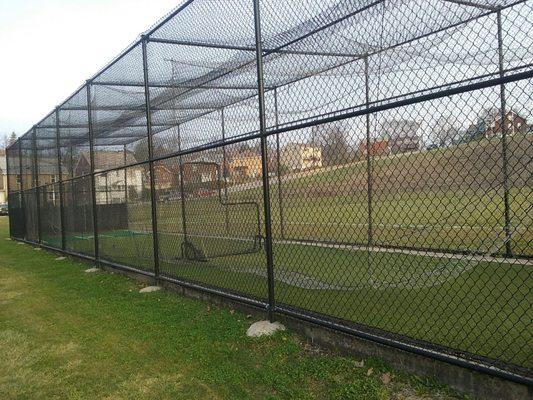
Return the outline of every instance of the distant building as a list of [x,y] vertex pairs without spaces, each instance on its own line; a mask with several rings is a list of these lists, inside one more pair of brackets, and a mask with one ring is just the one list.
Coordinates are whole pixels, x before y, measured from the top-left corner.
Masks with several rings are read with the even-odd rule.
[[391,154],[398,154],[419,151],[421,146],[421,138],[415,134],[414,136],[410,136],[398,137],[391,141]]
[[228,169],[230,176],[235,179],[258,178],[262,177],[262,162],[260,154],[254,152],[250,150],[244,150],[232,156],[230,163],[229,161]]
[[421,138],[417,133],[420,127],[420,123],[412,120],[395,119],[387,121],[383,124],[383,131],[381,136],[389,138],[390,153],[397,154],[416,151],[420,150],[421,146]]
[[528,125],[526,119],[515,112],[510,110],[507,113],[504,119],[504,124],[502,124],[502,117],[500,109],[496,107],[484,109],[478,117],[476,121],[469,125],[469,126],[465,131],[460,134],[460,142],[468,142],[485,138],[502,137],[502,127],[506,127],[506,131],[507,135],[511,136],[517,133],[524,134],[531,130],[531,126]]
[[502,122],[502,116],[498,109],[498,112],[489,119],[486,123],[485,130],[483,134],[485,138],[501,137],[503,133],[503,127],[505,127],[507,135],[511,136],[517,133],[523,134],[529,131],[530,128],[525,118],[512,111],[508,111],[503,119],[503,125]]
[[290,143],[281,148],[280,160],[281,166],[293,171],[301,171],[311,169],[319,168],[323,166],[322,153],[322,149],[318,146],[308,144],[294,143]]
[[[59,181],[59,177],[58,162],[57,157],[38,157],[38,179],[39,185],[44,185],[54,183]],[[64,174],[64,178],[66,178],[66,174]]]
[[[385,139],[380,140],[376,140],[369,143],[369,152],[371,156],[378,156],[389,155],[391,152],[389,141]],[[367,145],[365,141],[359,143],[358,150],[359,154],[363,157],[366,157],[367,153]]]
[[[94,154],[95,172],[137,163],[137,160],[133,153],[120,151],[95,151]],[[74,176],[78,176],[85,175],[91,172],[90,159],[90,152],[82,152],[80,155],[76,165],[74,168]]]
[[[166,191],[177,188],[178,179],[177,178],[179,172],[173,171],[168,167],[164,165],[154,165],[153,169],[154,171],[154,187],[158,192],[162,191]],[[150,181],[149,176],[146,176],[144,180],[144,185],[145,189],[150,190]]]
[[[59,177],[57,163],[57,157],[39,157],[38,160],[37,171],[38,185],[45,185],[54,183],[59,181]],[[35,184],[35,178],[34,174],[35,170],[33,159],[23,158],[22,172],[22,176],[19,175],[17,179],[19,183],[22,177],[22,189],[24,190],[32,188]],[[64,178],[66,178],[68,174],[64,174]]]
[[[95,167],[95,195],[97,204],[103,204],[126,203],[128,196],[134,195],[140,196],[145,185],[144,168],[140,166],[134,166],[123,169],[115,170],[98,174],[98,172],[107,169],[123,166],[125,163],[134,165],[137,161],[133,154],[129,152],[97,151],[94,153]],[[76,176],[84,175],[90,172],[90,156],[88,151],[80,154],[77,164],[74,169]]]
[[183,180],[185,185],[194,184],[204,184],[204,186],[211,186],[208,184],[213,184],[217,183],[219,179],[218,172],[219,165],[208,161],[195,161],[191,162],[183,162]]

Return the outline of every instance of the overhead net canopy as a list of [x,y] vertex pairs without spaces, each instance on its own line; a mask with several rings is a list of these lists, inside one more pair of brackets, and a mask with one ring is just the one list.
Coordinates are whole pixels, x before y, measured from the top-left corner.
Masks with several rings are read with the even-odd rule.
[[[531,6],[525,2],[506,0],[390,0],[386,1],[352,0],[312,0],[293,2],[277,0],[260,0],[260,6],[267,122],[270,129],[324,116],[334,112],[338,114],[366,106],[366,96],[371,103],[384,103],[445,87],[450,87],[499,73],[496,22],[497,15],[501,13],[504,50],[503,68],[507,71],[527,67],[531,62],[532,39],[521,26],[532,25],[523,9]],[[254,133],[259,129],[253,1],[230,0],[223,2],[196,0],[185,3],[147,33],[147,71],[154,149],[157,156]],[[145,85],[142,44],[138,40],[92,79],[90,87],[91,114],[96,150],[135,150],[136,162],[147,160],[146,139],[147,131]],[[88,150],[87,92],[84,86],[60,106],[58,112],[61,147],[74,149],[73,159]],[[55,118],[54,112],[37,125],[41,147],[54,144]],[[181,136],[178,150],[177,130],[179,126]],[[225,138],[221,132],[220,125],[225,124]],[[101,165],[97,170],[117,165]],[[272,98],[275,88],[278,99]]]

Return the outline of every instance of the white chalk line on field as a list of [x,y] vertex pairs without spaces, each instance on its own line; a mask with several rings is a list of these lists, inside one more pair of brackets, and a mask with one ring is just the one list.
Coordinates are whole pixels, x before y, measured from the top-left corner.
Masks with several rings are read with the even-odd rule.
[[[513,227],[510,231],[506,233],[503,229],[489,242],[485,240],[487,250],[482,255],[441,253],[415,250],[381,248],[373,246],[364,246],[320,243],[316,241],[312,243],[294,240],[274,240],[273,243],[282,243],[352,250],[363,250],[368,251],[368,268],[370,277],[368,281],[350,285],[335,284],[323,281],[316,277],[286,269],[278,264],[274,270],[274,279],[295,287],[312,290],[329,290],[350,291],[368,288],[381,290],[386,289],[417,289],[437,286],[453,280],[477,266],[483,261],[495,261],[496,257],[491,255],[500,251],[510,239],[517,227]],[[404,253],[441,259],[446,257],[446,261],[440,262],[438,266],[428,271],[413,273],[409,276],[404,276],[398,279],[397,273],[393,279],[375,279],[370,270],[372,266],[372,253],[382,251],[389,252]],[[231,267],[222,267],[222,269],[232,272],[251,274],[267,278],[266,268],[256,267],[249,268]],[[531,266],[532,264],[530,260],[498,258],[501,262]]]
[[[441,252],[425,250],[415,250],[377,246],[369,247],[365,245],[349,244],[338,244],[315,241],[312,242],[308,241],[293,239],[274,239],[272,243],[326,248],[353,251],[367,251],[381,253],[388,253],[412,255],[436,258],[454,259],[472,261],[479,261],[502,264],[516,264],[533,266],[533,260],[528,259],[496,257],[489,254],[458,254],[446,252]],[[253,242],[253,239],[249,237],[231,237],[218,235],[196,234],[189,234],[189,236],[210,239],[233,240],[238,241]],[[159,234],[163,234],[183,236],[183,233],[175,231],[159,231]]]
[[[429,271],[416,274],[412,277],[407,277],[393,280],[377,279],[371,279],[367,282],[363,282],[349,285],[336,284],[323,281],[317,277],[294,271],[284,269],[277,265],[274,271],[274,279],[291,286],[309,290],[323,290],[350,291],[366,289],[384,290],[387,289],[419,289],[441,285],[454,279],[475,267],[473,264],[460,265],[460,260],[451,260],[451,262]],[[265,278],[267,278],[267,272],[265,268],[249,268],[221,267],[227,271],[255,275]]]
[[[493,257],[488,254],[483,255],[438,253],[410,250],[348,245],[339,245],[323,243],[309,243],[298,241],[274,240],[275,243],[322,247],[339,249],[376,252],[399,253],[430,257],[446,258],[446,261],[441,262],[434,268],[428,271],[414,273],[410,276],[403,276],[399,278],[396,274],[393,279],[371,278],[367,281],[348,285],[344,284],[338,284],[324,281],[317,277],[288,269],[278,263],[274,271],[274,279],[285,284],[295,287],[308,290],[325,290],[348,291],[367,289],[383,290],[388,289],[421,289],[441,285],[456,279],[461,275],[471,270],[482,262],[494,262],[510,264],[533,265],[533,261],[524,259],[510,259]],[[265,267],[253,267],[243,268],[239,267],[217,266],[229,272],[254,275],[267,279],[267,272]],[[216,238],[227,239],[229,238],[215,235],[194,235],[209,238]],[[379,268],[380,260],[375,260],[375,269]],[[250,239],[238,238],[231,238],[235,240],[250,241]],[[179,260],[165,260],[169,262],[179,264]]]
[[[427,224],[399,224],[377,223],[373,223],[373,226],[387,228],[433,230],[476,230],[493,232],[503,230],[504,226],[492,226],[470,225],[449,225]],[[324,221],[323,222],[291,221],[284,221],[284,226],[286,227],[291,225],[306,226],[314,226],[314,227],[322,225],[326,226],[343,227],[349,227],[366,228],[369,224],[365,223],[337,222],[333,221],[328,222]],[[187,225],[208,226],[224,226],[225,222],[222,221],[218,222],[214,221],[206,223],[206,222],[189,221]],[[523,232],[527,231],[527,226],[521,225],[516,227],[516,231]],[[238,226],[238,223],[231,223],[232,226]],[[274,224],[279,226],[279,222],[275,221]]]

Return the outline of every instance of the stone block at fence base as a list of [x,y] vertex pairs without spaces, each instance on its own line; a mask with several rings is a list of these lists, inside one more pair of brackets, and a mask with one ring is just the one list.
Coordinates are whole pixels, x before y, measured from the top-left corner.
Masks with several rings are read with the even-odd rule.
[[91,268],[87,269],[84,271],[87,273],[94,273],[100,271],[100,269],[96,267]]
[[269,336],[280,330],[285,330],[285,326],[278,322],[272,322],[264,320],[265,321],[259,321],[252,324],[248,329],[246,333],[248,337],[254,337]]
[[161,287],[157,286],[147,286],[149,287],[145,287],[141,289],[140,289],[139,293],[146,293],[153,292],[161,290]]

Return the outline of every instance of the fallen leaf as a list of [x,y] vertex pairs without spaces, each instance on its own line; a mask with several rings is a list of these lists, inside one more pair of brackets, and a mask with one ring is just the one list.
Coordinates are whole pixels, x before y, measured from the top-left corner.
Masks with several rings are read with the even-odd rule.
[[390,383],[392,379],[390,373],[383,373],[381,376],[381,381],[386,385]]
[[369,368],[366,374],[368,376],[372,375],[373,371],[373,368]]
[[360,360],[362,361],[355,361],[355,366],[359,368],[360,368],[364,367],[365,363],[364,364],[364,360]]

